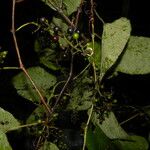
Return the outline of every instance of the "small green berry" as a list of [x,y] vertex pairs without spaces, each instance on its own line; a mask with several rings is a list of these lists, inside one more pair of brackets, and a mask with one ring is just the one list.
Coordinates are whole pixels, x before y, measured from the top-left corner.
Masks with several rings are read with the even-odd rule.
[[42,120],[40,119],[37,121],[40,125],[42,122]]
[[75,32],[72,37],[73,37],[74,40],[77,40],[79,38],[79,34]]
[[66,100],[67,98],[67,96],[63,96],[63,100]]
[[41,135],[42,133],[41,129],[40,131],[39,129],[38,134]]

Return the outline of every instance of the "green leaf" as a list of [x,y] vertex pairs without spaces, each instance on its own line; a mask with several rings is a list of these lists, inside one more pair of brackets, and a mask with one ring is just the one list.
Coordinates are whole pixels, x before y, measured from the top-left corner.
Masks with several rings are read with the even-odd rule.
[[52,9],[56,11],[63,11],[64,14],[68,13],[67,14],[68,16],[72,14],[73,12],[77,11],[77,9],[80,5],[81,1],[79,0],[74,1],[72,0],[62,0],[64,1],[60,0],[40,0],[42,1]]
[[119,150],[148,150],[149,145],[148,144],[148,143],[145,138],[144,138],[140,136],[137,136],[133,135],[135,136],[130,136],[125,140],[114,140],[113,142],[117,147]]
[[101,47],[100,43],[96,42],[94,44],[94,50],[92,50],[92,42],[91,42],[87,44],[87,47],[83,53],[84,55],[84,52],[86,56],[86,50],[87,52],[89,48],[90,51],[90,48],[93,52],[93,55],[89,56],[89,58],[88,58],[91,64],[92,63],[94,62],[96,66],[97,69],[100,69],[100,65],[101,63],[100,58],[101,60],[101,53],[100,55],[101,51]]
[[91,99],[92,93],[93,95],[92,91],[87,91],[89,90],[84,91],[81,95],[81,91],[80,90],[76,88],[76,90],[75,88],[71,94],[71,101],[68,106],[67,109],[71,109],[71,110],[73,109],[74,111],[74,109],[79,111],[82,110],[86,110],[90,108],[92,104],[92,101],[90,101]]
[[[67,26],[66,22],[63,22],[65,21],[61,19],[63,18],[53,17],[51,26],[55,27],[54,26],[54,25],[59,27],[63,33],[67,33],[66,32],[68,28],[68,24]],[[68,43],[66,41],[63,37],[59,37],[59,41],[58,41],[60,45],[60,46],[65,47],[69,46],[68,45]]]
[[98,126],[105,135],[107,137],[111,140],[112,140],[112,142],[117,148],[115,149],[124,150],[148,150],[148,142],[143,137],[134,135],[135,136],[130,136],[122,129],[117,120],[113,112],[110,112],[106,118],[105,116],[105,120],[102,123],[102,124],[99,123],[98,114],[97,115],[94,111],[91,118],[91,120],[95,126]]
[[80,110],[78,111],[82,110],[86,110],[90,108],[92,104],[91,97],[93,94],[93,92],[86,89],[83,91],[82,90],[84,89],[80,89],[79,87],[77,88],[76,88],[72,91],[71,96],[71,100],[67,108],[67,109],[71,109]]
[[109,112],[107,117],[106,115],[105,118],[105,119],[101,124],[99,123],[98,114],[97,114],[94,112],[93,111],[92,117],[92,121],[94,125],[98,125],[105,134],[105,135],[111,139],[121,139],[123,138],[124,140],[127,136],[128,138],[128,134],[122,129],[117,120],[113,112]]
[[89,150],[115,150],[115,149],[114,145],[111,141],[103,132],[99,127],[96,127],[94,131],[93,131],[90,129],[88,129],[87,136],[86,145],[88,149]]
[[117,71],[129,74],[146,74],[150,73],[150,38],[146,37],[131,36],[125,52],[121,59],[121,60],[116,69],[116,71]]
[[47,5],[52,9],[56,11],[58,11],[56,10],[62,7],[62,0],[40,0],[43,2]]
[[76,9],[80,6],[81,0],[63,0],[63,2],[67,11],[67,15],[70,15],[74,12],[78,10]]
[[[39,67],[30,67],[32,68],[28,68],[27,71],[38,88],[44,97],[48,98],[50,94],[50,89],[56,82],[56,77],[49,73],[44,70],[43,68]],[[21,73],[20,73],[14,77],[12,81],[14,86],[16,89],[18,94],[23,97],[27,99],[36,103],[39,103],[40,101],[39,95],[38,95],[33,86],[29,80],[22,71]]]
[[88,74],[84,73],[83,76],[84,77],[82,77],[78,80],[76,82],[74,86],[73,92],[72,90],[70,97],[71,95],[71,100],[67,107],[67,109],[74,110],[86,110],[90,108],[92,104],[92,97],[93,93],[90,83],[91,83],[91,79],[89,79],[86,75]]
[[57,26],[62,30],[60,31],[66,32],[68,27],[69,26],[65,23],[67,22],[63,22],[65,21],[61,19],[63,18],[53,17],[52,22],[55,26]]
[[[38,122],[39,118],[41,120],[44,115],[45,111],[43,107],[41,106],[40,106],[36,108],[31,114],[28,118],[26,122],[27,124],[31,124],[32,123]],[[44,121],[44,118],[43,119]]]
[[3,131],[5,133],[13,128],[17,127],[21,124],[16,120],[18,119],[15,119],[15,118],[12,114],[7,111],[3,110],[5,109],[0,108],[0,131]]
[[44,142],[43,146],[39,149],[41,150],[59,150],[58,147],[54,144],[50,142],[46,141],[47,142]]
[[106,71],[114,64],[124,49],[125,46],[128,40],[130,35],[131,29],[130,21],[128,19],[124,18],[121,18],[111,23],[108,23],[104,24],[104,27],[102,37],[102,42],[101,63],[101,78],[105,75]]
[[[44,54],[39,56],[40,58],[39,57],[40,61],[41,65],[42,64],[49,69],[54,70],[55,71],[60,69],[60,68],[56,63],[56,56],[53,52],[51,53],[50,54],[50,50],[48,51],[46,53],[46,50]],[[52,49],[51,51],[53,51]],[[55,61],[54,59],[55,57]]]
[[12,149],[9,143],[5,133],[0,130],[0,150],[12,150]]

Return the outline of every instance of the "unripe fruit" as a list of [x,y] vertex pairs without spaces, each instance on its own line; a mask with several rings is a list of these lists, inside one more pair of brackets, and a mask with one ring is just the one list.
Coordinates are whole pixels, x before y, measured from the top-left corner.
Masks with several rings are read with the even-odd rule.
[[74,34],[73,32],[73,36],[72,36],[74,40],[77,40],[79,38],[79,34],[75,32]]
[[42,122],[42,120],[40,119],[37,121],[40,125]]

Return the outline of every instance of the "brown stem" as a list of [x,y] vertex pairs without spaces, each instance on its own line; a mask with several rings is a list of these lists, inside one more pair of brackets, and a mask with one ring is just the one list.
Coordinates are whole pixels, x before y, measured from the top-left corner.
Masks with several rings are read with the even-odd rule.
[[12,7],[12,27],[11,32],[13,37],[15,48],[17,55],[19,63],[20,70],[21,68],[22,70],[30,81],[33,86],[35,89],[40,98],[41,101],[47,111],[48,114],[51,114],[51,110],[50,109],[46,103],[44,98],[39,90],[30,76],[24,66],[22,62],[22,61],[19,48],[18,45],[15,32],[15,8],[16,0],[13,0]]
[[63,17],[66,22],[73,28],[75,28],[75,26],[71,20],[64,14],[62,10],[57,9],[57,11],[61,16],[62,17]]
[[75,22],[75,28],[77,28],[78,23],[80,14],[82,9],[83,1],[84,0],[81,0],[79,8],[78,8]]
[[52,109],[53,112],[56,107],[60,99],[66,88],[68,84],[71,79],[73,71],[73,60],[74,56],[72,52],[70,67],[70,71],[69,76],[67,80],[60,93],[57,99],[56,100],[56,101]]

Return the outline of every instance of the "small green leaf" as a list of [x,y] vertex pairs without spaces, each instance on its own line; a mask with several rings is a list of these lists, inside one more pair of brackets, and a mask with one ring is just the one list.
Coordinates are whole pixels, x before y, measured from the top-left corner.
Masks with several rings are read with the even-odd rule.
[[131,29],[130,21],[128,19],[124,18],[121,18],[111,23],[104,24],[104,27],[102,37],[102,42],[101,63],[101,79],[105,74],[108,69],[114,64],[124,49],[125,46],[128,40],[130,35]]
[[54,144],[50,142],[46,141],[47,142],[44,142],[43,146],[39,149],[41,150],[59,150],[58,147]]
[[114,140],[113,142],[117,147],[119,150],[148,150],[149,145],[148,144],[148,143],[145,138],[144,138],[140,136],[137,136],[133,135],[135,136],[130,136],[125,140]]
[[121,59],[121,60],[118,65],[116,69],[116,71],[117,71],[129,74],[146,74],[150,73],[150,38],[146,37],[131,36],[125,52]]
[[5,109],[0,108],[0,131],[3,131],[5,133],[13,128],[17,127],[21,124],[16,120],[18,119],[15,119],[15,118],[12,114],[7,111],[3,110]]
[[[51,90],[50,92],[50,88],[56,83],[56,77],[49,73],[44,70],[43,68],[39,67],[30,67],[32,68],[28,68],[27,71],[38,88],[44,97],[45,96],[47,98],[49,97]],[[40,99],[38,95],[33,86],[29,80],[22,71],[21,73],[20,73],[14,77],[12,81],[14,86],[16,89],[18,94],[23,97],[27,99],[36,103],[39,103],[40,101]]]
[[0,150],[12,150],[12,149],[9,143],[5,133],[0,130]]

